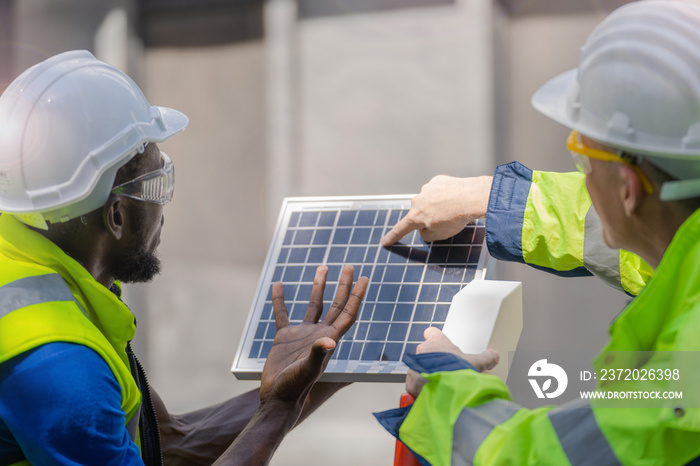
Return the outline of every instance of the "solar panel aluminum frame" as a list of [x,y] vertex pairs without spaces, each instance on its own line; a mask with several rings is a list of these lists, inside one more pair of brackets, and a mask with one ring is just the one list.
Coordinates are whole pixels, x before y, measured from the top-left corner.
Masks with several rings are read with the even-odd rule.
[[[273,276],[291,217],[296,212],[314,211],[377,210],[383,209],[409,211],[413,195],[378,195],[372,196],[289,197],[284,199],[258,284],[257,289],[231,369],[234,375],[241,380],[259,380],[265,363],[265,359],[249,357],[270,287],[273,282]],[[373,361],[332,358],[320,380],[331,382],[404,382],[408,368],[402,361]],[[489,279],[493,274],[493,261],[488,254],[484,239],[481,244],[478,262],[473,279]],[[388,231],[394,224],[388,224],[389,216],[387,215],[383,231]],[[355,280],[359,277],[357,268]],[[334,223],[333,232],[338,228]],[[324,316],[327,309],[324,305]]]

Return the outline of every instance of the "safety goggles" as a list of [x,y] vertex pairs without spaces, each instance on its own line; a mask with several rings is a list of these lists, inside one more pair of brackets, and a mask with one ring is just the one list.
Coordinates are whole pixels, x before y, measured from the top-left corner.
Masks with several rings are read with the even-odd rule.
[[635,156],[625,154],[622,150],[615,153],[603,150],[591,148],[582,142],[580,134],[576,131],[572,131],[567,139],[567,147],[578,170],[587,175],[591,173],[591,158],[608,162],[616,162],[624,164],[632,168],[637,174],[646,193],[650,194],[654,192],[653,185],[649,179],[635,162]]
[[113,194],[121,195],[142,201],[163,205],[167,204],[172,200],[174,189],[174,165],[165,152],[160,152],[163,162],[163,168],[149,172],[116,187],[112,191]]

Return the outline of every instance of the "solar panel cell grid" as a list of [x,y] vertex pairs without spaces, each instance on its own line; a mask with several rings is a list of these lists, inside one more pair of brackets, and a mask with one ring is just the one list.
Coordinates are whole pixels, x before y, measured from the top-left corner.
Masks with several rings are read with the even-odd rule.
[[[326,289],[324,293],[324,310],[330,307],[342,266],[349,263],[355,266],[356,278],[362,275],[370,277],[370,284],[357,322],[343,339],[333,356],[334,360],[400,361],[405,351],[414,351],[417,344],[423,340],[423,331],[431,325],[442,329],[452,297],[473,278],[479,261],[483,239],[483,224],[471,225],[454,238],[429,244],[425,243],[416,232],[411,233],[399,244],[390,248],[379,247],[379,238],[407,213],[407,208],[393,209],[330,210],[326,209],[291,213],[274,267],[271,283],[280,280],[284,281],[284,294],[292,325],[301,322],[306,311],[316,267],[322,264],[329,266]],[[248,355],[250,359],[265,358],[270,350],[275,331],[270,291],[268,291]]]

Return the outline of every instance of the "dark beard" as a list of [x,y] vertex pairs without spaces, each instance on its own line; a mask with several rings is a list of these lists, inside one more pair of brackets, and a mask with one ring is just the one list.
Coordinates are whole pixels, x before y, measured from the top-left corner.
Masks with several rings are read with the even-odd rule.
[[143,253],[137,257],[121,261],[117,266],[117,270],[114,271],[114,278],[124,283],[143,283],[150,282],[154,277],[160,273],[161,269],[161,262],[155,253]]
[[[119,280],[123,283],[143,283],[150,282],[161,270],[161,262],[154,251],[140,251],[136,250],[120,257],[116,264],[113,273],[115,280]],[[145,241],[146,235],[145,228],[144,215],[142,210],[133,209],[130,215],[132,223],[135,227],[134,237],[138,238],[138,242]],[[138,204],[137,207],[144,207]]]

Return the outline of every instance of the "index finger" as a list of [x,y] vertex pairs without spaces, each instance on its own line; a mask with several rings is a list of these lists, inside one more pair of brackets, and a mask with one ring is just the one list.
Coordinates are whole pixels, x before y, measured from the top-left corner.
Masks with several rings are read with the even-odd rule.
[[398,222],[394,226],[391,231],[390,231],[379,240],[383,246],[391,246],[412,231],[423,228],[424,223],[413,221],[409,210],[409,214],[404,217]]

